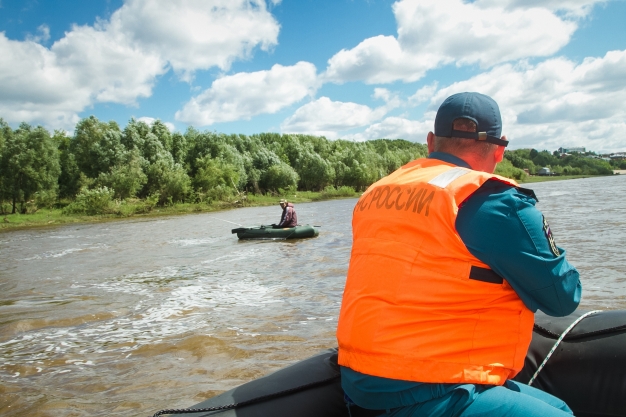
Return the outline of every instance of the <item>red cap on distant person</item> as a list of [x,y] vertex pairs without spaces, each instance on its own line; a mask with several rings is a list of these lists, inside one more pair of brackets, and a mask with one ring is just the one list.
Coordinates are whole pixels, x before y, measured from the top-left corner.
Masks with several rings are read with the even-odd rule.
[[[479,140],[502,146],[508,146],[508,141],[501,139],[502,124],[500,112],[498,105],[491,97],[475,92],[464,92],[450,96],[442,103],[437,112],[435,120],[435,128],[434,135],[441,137],[454,137]],[[477,132],[470,132],[458,130],[454,130],[453,125],[456,119],[467,119],[472,121],[476,124]]]

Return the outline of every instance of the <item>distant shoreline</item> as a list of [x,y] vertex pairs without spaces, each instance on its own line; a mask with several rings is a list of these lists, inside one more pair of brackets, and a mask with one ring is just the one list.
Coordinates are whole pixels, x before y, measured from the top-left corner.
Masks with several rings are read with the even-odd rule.
[[254,195],[246,196],[245,201],[235,201],[231,202],[217,201],[210,204],[204,203],[179,203],[168,206],[155,207],[148,212],[123,215],[113,213],[100,215],[63,214],[61,208],[55,209],[42,209],[32,214],[14,214],[0,215],[0,233],[16,230],[22,230],[35,228],[52,227],[71,224],[89,224],[128,220],[136,220],[157,217],[206,213],[248,207],[276,206],[276,221],[280,219],[281,210],[278,204],[280,199],[285,199],[295,204],[359,197],[361,193],[357,192],[350,194],[304,191],[298,191],[293,194],[271,195]]
[[[245,207],[255,207],[275,205],[280,198],[286,198],[295,204],[322,201],[327,201],[340,198],[355,198],[361,196],[358,192],[353,195],[333,196],[328,196],[321,192],[296,192],[294,196],[252,196],[243,204],[239,203],[217,202],[210,205],[200,203],[196,204],[184,203],[175,204],[171,206],[157,207],[148,213],[123,216],[112,214],[90,216],[86,215],[62,215],[62,209],[43,209],[33,214],[11,214],[0,216],[0,233],[17,230],[23,230],[35,228],[52,227],[71,224],[88,224],[117,221],[189,214],[195,214],[222,211]],[[528,176],[523,180],[517,182],[521,184],[598,177],[594,175],[550,176],[538,176]],[[614,170],[616,174],[626,175],[626,170]],[[277,208],[277,217],[280,217],[280,209]]]
[[576,179],[596,177],[603,177],[606,175],[555,175],[551,176],[527,175],[524,180],[518,180],[517,182],[521,184],[526,183],[533,183],[551,181],[567,180]]

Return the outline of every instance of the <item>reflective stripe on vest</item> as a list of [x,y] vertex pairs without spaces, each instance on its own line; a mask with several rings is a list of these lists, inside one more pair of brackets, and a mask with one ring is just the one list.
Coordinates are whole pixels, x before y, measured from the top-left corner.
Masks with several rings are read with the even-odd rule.
[[502,384],[521,370],[531,337],[534,317],[507,282],[469,252],[455,229],[458,207],[487,180],[495,179],[517,187],[516,182],[495,175],[463,168],[434,159],[420,159],[410,163],[374,184],[363,194],[354,208],[353,223],[353,246],[337,331],[340,364],[362,373],[394,379],[436,383],[461,383]]

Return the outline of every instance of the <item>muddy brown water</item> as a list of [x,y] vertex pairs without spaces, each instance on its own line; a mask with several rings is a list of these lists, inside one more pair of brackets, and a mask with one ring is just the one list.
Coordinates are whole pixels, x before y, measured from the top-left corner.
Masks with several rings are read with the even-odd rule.
[[[351,246],[351,212],[357,200],[351,199],[297,205],[300,222],[322,226],[318,238],[289,241],[239,241],[229,231],[237,226],[226,221],[249,225],[275,223],[280,215],[280,207],[245,208],[224,212],[0,233],[0,414],[4,416],[148,416],[161,409],[188,407],[211,396],[336,345],[334,334]],[[550,222],[557,244],[568,250],[568,257],[580,271],[584,288],[581,309],[626,309],[626,176],[605,177],[529,184],[541,200],[538,205]]]

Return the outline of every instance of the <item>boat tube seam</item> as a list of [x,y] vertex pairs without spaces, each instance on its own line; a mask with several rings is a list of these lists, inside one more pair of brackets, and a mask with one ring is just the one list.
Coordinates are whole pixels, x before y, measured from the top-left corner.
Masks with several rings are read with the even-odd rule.
[[[564,341],[571,341],[604,334],[613,333],[617,331],[622,331],[626,330],[626,324],[621,325],[598,330],[583,333],[579,334],[570,334],[564,338]],[[547,336],[552,338],[557,339],[560,335],[549,330],[545,328],[535,324],[535,330]]]
[[591,315],[602,311],[600,310],[594,310],[584,314],[577,319],[563,332],[549,352],[548,354],[529,381],[527,385],[531,385],[535,380],[550,358],[566,335],[580,322],[585,318]]
[[161,410],[155,413],[152,417],[158,417],[165,414],[183,414],[207,412],[218,411],[225,411],[272,399],[287,394],[296,393],[312,387],[320,386],[331,382],[341,377],[337,374],[322,380],[313,382],[278,392],[269,394],[236,403],[233,403],[220,406],[205,408],[170,409]]

